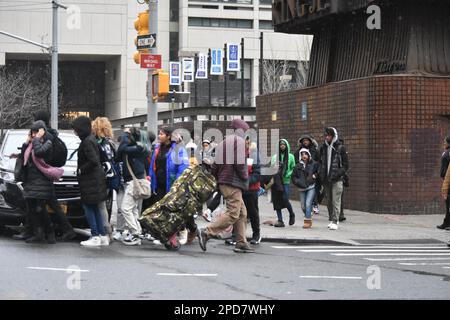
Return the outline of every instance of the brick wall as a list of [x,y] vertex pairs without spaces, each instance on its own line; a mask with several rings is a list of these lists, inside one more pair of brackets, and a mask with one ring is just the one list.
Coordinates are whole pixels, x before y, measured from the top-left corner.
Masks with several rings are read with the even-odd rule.
[[[303,132],[311,132],[319,142],[323,143],[323,128],[333,125],[344,140],[349,153],[350,167],[349,173],[351,186],[346,190],[345,207],[357,210],[384,213],[407,214],[431,214],[443,212],[443,204],[440,197],[440,187],[441,181],[439,177],[440,159],[442,152],[442,142],[445,136],[450,133],[450,77],[395,76],[379,76],[327,84],[322,86],[289,92],[261,96],[257,97],[257,122],[260,129],[280,129],[280,137],[287,138],[295,151],[298,139]],[[302,104],[307,103],[307,119],[302,121]],[[272,111],[277,111],[277,121],[272,121]]]

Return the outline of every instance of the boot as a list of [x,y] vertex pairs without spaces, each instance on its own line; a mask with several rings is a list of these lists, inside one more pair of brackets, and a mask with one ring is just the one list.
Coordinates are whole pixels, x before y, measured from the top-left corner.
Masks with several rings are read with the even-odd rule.
[[12,238],[15,240],[26,240],[30,238],[34,235],[31,227],[29,227],[25,226],[24,230],[19,234],[14,234]]
[[49,244],[55,244],[56,242],[55,232],[54,231],[52,227],[51,229],[49,229],[46,233],[46,237],[48,245]]
[[75,238],[76,238],[77,234],[72,230],[74,229],[70,229],[70,230],[65,231],[62,235],[58,240],[63,242],[65,241],[69,241]]
[[312,226],[312,220],[310,219],[304,219],[304,223],[303,228],[306,229],[311,228]]
[[29,238],[24,242],[28,243],[44,243],[45,241],[45,236],[44,229],[41,227],[37,227],[35,231],[33,236]]

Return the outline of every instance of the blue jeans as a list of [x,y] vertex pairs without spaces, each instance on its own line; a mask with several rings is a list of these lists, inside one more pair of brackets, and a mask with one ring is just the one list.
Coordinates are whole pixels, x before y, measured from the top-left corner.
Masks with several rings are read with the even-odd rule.
[[99,204],[93,205],[89,205],[83,204],[83,208],[85,213],[86,218],[90,227],[92,237],[99,236],[99,235],[104,236],[105,234],[104,224],[99,206]]
[[[290,191],[290,185],[288,184],[283,184],[284,194],[286,198],[289,199]],[[287,203],[287,208],[290,216],[295,216],[292,206],[288,200]],[[277,215],[278,221],[283,221],[282,214],[282,210],[277,210]]]
[[312,208],[313,200],[314,202],[316,191],[315,193],[315,188],[312,188],[312,189],[304,191],[300,191],[300,203],[306,219],[311,219]]

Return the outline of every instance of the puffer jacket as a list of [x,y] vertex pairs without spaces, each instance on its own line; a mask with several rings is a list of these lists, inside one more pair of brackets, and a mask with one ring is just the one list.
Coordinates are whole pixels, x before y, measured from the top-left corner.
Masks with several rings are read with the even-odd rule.
[[123,177],[125,182],[129,182],[133,179],[126,163],[126,158],[128,158],[128,161],[133,172],[137,179],[144,179],[146,176],[146,164],[148,153],[144,147],[135,143],[130,143],[129,135],[126,133],[121,136],[121,142],[117,151],[116,158],[117,163],[123,162]]
[[[319,157],[320,161],[319,168],[319,172],[320,178],[323,184],[334,183],[342,180],[347,171],[349,167],[348,156],[345,148],[339,140],[337,131],[334,129],[335,134],[333,139],[331,143],[324,142],[320,150]],[[330,169],[328,172],[328,152],[331,148],[331,160]]]
[[[51,199],[55,197],[55,192],[53,182],[42,173],[36,166],[33,161],[32,156],[30,156],[26,166],[24,168],[24,181],[23,185],[25,198],[47,200]],[[35,156],[39,158],[48,159],[52,154],[52,138],[48,133],[42,138],[43,142],[38,138],[34,138],[31,142]],[[22,147],[21,157],[24,158],[24,154],[29,144],[25,143]]]
[[79,184],[81,195],[81,200],[83,204],[94,205],[106,200],[107,196],[107,190],[106,177],[100,161],[100,154],[96,139],[91,132],[91,120],[86,117],[79,117],[73,121],[72,126],[77,133],[81,141],[78,151],[78,160],[77,177]]
[[317,175],[318,167],[318,163],[311,159],[306,165],[302,160],[297,164],[293,172],[292,179],[292,183],[301,190],[308,190],[314,188],[316,179],[312,176]]
[[[294,170],[295,166],[295,159],[294,155],[290,154],[291,150],[289,142],[285,139],[281,139],[280,142],[284,142],[286,144],[287,148],[284,154],[281,155],[281,159],[279,159],[279,155],[277,154],[272,157],[271,164],[272,166],[276,165],[277,161],[278,160],[279,160],[279,164],[282,174],[282,178],[283,184],[290,184],[293,170]],[[285,155],[289,158],[285,161],[284,157]]]

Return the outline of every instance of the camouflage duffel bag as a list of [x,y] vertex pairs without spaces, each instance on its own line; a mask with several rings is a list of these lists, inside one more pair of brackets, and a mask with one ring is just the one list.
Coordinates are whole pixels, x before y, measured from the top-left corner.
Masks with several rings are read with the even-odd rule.
[[166,243],[172,235],[176,233],[179,229],[188,219],[201,210],[203,204],[212,194],[216,188],[216,184],[215,177],[202,166],[195,167],[186,169],[180,177],[175,181],[170,190],[162,199],[149,208],[146,209],[139,220],[142,226],[149,231],[152,236],[158,239],[163,243]]

